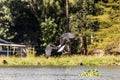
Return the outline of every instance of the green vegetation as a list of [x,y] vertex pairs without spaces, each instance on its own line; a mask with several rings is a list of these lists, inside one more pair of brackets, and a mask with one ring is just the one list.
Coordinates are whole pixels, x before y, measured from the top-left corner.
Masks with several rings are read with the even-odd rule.
[[78,76],[100,76],[100,74],[97,69],[92,69],[94,70],[88,70],[81,74],[78,74]]
[[[97,56],[86,56],[75,55],[71,56],[67,56],[55,57],[51,57],[48,59],[47,60],[44,56],[36,57],[29,57],[23,58],[25,57],[20,58],[19,56],[19,58],[15,57],[2,57],[1,55],[0,60],[0,66],[101,66],[120,65],[120,56],[105,56],[101,57]],[[71,68],[66,68],[67,71],[72,70]],[[6,60],[7,63],[3,63],[3,60]]]
[[67,71],[71,71],[73,69],[71,67],[67,67],[66,70]]
[[100,27],[98,31],[94,32],[95,38],[94,36],[95,40],[94,43],[89,46],[93,46],[97,48],[101,48],[108,51],[107,52],[107,53],[111,53],[108,50],[108,49],[112,51],[111,52],[113,52],[114,55],[116,51],[117,52],[119,53],[119,49],[118,51],[120,40],[120,33],[119,35],[120,31],[120,14],[119,16],[120,10],[120,5],[118,5],[119,1],[119,0],[116,2],[111,0],[107,0],[109,1],[107,3],[99,2],[100,3],[96,5],[100,8],[98,9],[102,9],[101,12],[102,10],[101,14],[102,13],[101,15],[93,16],[91,16],[95,19],[99,19],[98,20],[100,24],[99,27]]
[[[35,46],[38,50],[39,48],[41,50],[36,53],[41,54],[43,54],[43,50],[48,44],[49,43],[53,43],[57,46],[59,41],[59,36],[63,33],[68,32],[68,28],[71,32],[76,34],[75,41],[73,41],[71,45],[73,46],[72,53],[76,53],[83,54],[87,55],[88,54],[87,50],[88,51],[99,48],[105,51],[105,53],[112,54],[120,53],[120,47],[118,46],[120,43],[120,4],[120,0],[0,0],[0,38],[3,38],[11,41],[17,43],[27,44]],[[68,4],[65,3],[70,3]]]

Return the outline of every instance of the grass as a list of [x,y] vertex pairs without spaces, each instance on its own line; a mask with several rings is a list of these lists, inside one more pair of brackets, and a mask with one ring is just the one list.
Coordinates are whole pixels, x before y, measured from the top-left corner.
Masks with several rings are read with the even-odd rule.
[[[0,59],[0,66],[39,66],[37,65],[42,66],[75,66],[79,65],[90,66],[94,66],[92,65],[96,66],[109,65],[120,65],[120,56],[115,56],[107,55],[102,57],[96,56],[86,56],[78,55],[74,55],[72,56],[65,56],[55,57],[51,57],[48,59],[47,60],[44,56],[36,57],[27,57],[23,58],[25,57],[19,58],[21,57],[17,58],[19,57],[7,57],[1,56]],[[7,63],[4,64],[3,61],[4,59]]]

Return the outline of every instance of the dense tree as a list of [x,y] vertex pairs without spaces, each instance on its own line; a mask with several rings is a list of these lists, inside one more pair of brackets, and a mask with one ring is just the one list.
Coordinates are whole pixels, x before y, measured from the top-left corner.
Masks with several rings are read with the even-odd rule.
[[[119,6],[120,1],[118,0],[0,0],[0,35],[2,38],[10,40],[17,43],[29,44],[33,45],[38,48],[43,48],[49,43],[53,43],[57,45],[59,44],[59,37],[62,33],[70,31],[78,36],[74,39],[71,45],[76,47],[75,49],[73,46],[73,52],[75,53],[84,51],[84,54],[87,54],[87,50],[89,50],[89,48],[93,48],[93,46],[98,46],[98,48],[102,48],[99,45],[101,41],[109,41],[105,38],[105,34],[107,36],[108,33],[102,32],[103,29],[109,28],[111,32],[114,28],[116,30],[115,34],[119,33],[120,19],[120,4]],[[104,43],[102,44],[106,44],[104,48],[106,49],[108,45],[107,44],[109,43]],[[110,39],[112,44],[116,43],[111,41],[113,40],[112,39]],[[118,37],[113,37],[113,38],[118,39],[119,35]],[[98,31],[101,30],[101,32]]]
[[11,35],[10,35],[9,31],[10,25],[9,21],[10,23],[12,20],[12,19],[9,6],[8,6],[10,1],[2,0],[0,2],[0,36],[5,38],[6,39],[11,39],[14,35],[15,34]]
[[[80,0],[76,3],[78,4],[73,7],[75,9],[73,13],[72,12],[71,10],[70,22],[71,30],[72,31],[77,34],[78,34],[79,45],[80,44],[78,48],[80,52],[81,51],[85,53],[83,54],[87,54],[87,45],[89,44],[88,41],[89,43],[88,38],[92,35],[91,32],[96,30],[98,26],[96,25],[98,25],[96,20],[93,20],[87,16],[92,15],[96,15],[96,11],[95,2],[92,0],[88,0],[80,1]],[[72,7],[71,8],[72,10]]]

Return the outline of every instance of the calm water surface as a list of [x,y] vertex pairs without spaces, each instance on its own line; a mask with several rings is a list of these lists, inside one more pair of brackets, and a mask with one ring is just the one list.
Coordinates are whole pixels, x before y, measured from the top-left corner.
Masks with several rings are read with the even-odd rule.
[[[120,80],[120,66],[100,66],[102,67],[98,66],[100,67],[96,66],[98,67],[94,66],[78,66],[66,67],[68,66],[64,67],[54,67],[50,66],[52,67],[0,67],[0,80]],[[86,71],[86,70],[90,70],[88,69],[97,69],[99,71],[100,75],[99,77],[82,76],[78,76],[78,74],[80,74]],[[70,68],[73,70],[68,71],[67,72],[66,68]]]

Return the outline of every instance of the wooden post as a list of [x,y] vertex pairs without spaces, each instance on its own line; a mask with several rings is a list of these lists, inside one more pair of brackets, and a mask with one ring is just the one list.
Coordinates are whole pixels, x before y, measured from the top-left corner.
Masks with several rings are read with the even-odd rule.
[[7,58],[9,55],[9,46],[7,46]]
[[20,48],[20,55],[22,58],[22,48]]
[[15,55],[14,52],[15,54],[15,45],[13,48],[12,54]]

